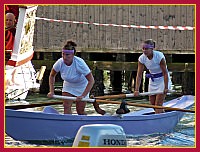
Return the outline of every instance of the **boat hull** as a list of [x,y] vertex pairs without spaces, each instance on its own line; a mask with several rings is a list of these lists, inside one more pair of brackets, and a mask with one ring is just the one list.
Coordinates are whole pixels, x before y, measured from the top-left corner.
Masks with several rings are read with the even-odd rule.
[[[139,135],[143,134],[162,133],[166,133],[171,132],[183,116],[184,112],[177,111],[173,111],[160,114],[149,114],[145,115],[145,113],[149,113],[153,111],[153,109],[149,108],[147,109],[122,115],[106,116],[95,116],[75,115],[61,114],[55,113],[35,112],[21,111],[6,109],[6,133],[10,136],[16,140],[31,141],[40,140],[44,141],[45,140],[61,140],[70,138],[70,139],[75,137],[78,130],[81,126],[88,124],[113,124],[121,126],[124,130],[126,134]],[[194,96],[186,96],[180,100],[176,99],[172,102],[167,103],[173,105],[178,108],[189,108],[193,105],[194,101]],[[177,104],[178,101],[181,104]],[[177,102],[174,101],[177,100]]]

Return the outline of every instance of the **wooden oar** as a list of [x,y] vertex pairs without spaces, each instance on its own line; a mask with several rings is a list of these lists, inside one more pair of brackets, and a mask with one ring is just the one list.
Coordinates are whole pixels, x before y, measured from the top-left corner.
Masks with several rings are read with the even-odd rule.
[[[129,93],[131,94],[125,94],[111,95],[99,96],[93,98],[97,99],[109,99],[124,98],[129,98],[134,97],[134,93]],[[161,94],[164,92],[162,91],[157,92],[159,91],[155,92],[149,92],[139,93],[139,96],[144,96],[157,94]],[[173,93],[176,91],[172,90],[169,90],[168,93]]]
[[[126,104],[132,106],[143,107],[148,108],[163,109],[171,111],[177,111],[188,112],[195,113],[195,111],[191,110],[176,108],[170,107],[158,106],[146,104],[142,104],[134,103],[127,102]],[[117,104],[121,104],[121,102],[119,101],[110,101],[106,100],[94,99],[89,99],[85,98],[83,99],[82,100],[82,101],[95,102],[95,101],[101,103],[106,103]],[[61,96],[57,95],[53,95],[53,98],[68,100],[72,100],[75,101],[76,99],[76,97]]]
[[32,104],[20,105],[11,105],[5,106],[5,109],[14,109],[12,110],[22,109],[31,108],[45,106],[54,105],[63,104],[63,102],[61,101],[57,102],[41,102]]
[[[13,109],[15,110],[20,109],[31,108],[43,106],[54,105],[61,104],[64,102],[45,102],[47,103],[42,102],[44,103],[40,103],[25,105],[15,105],[5,106],[6,109]],[[159,109],[163,109],[173,111],[177,111],[188,112],[195,113],[195,111],[191,110],[182,109],[178,108],[167,107],[161,106],[157,106],[145,104],[131,103],[127,102],[127,105],[141,107],[152,108]],[[83,98],[82,101],[89,102],[93,102],[106,103],[117,104],[121,104],[121,102],[119,101],[110,101],[106,100],[92,99]],[[53,95],[53,98],[68,100],[71,100],[76,101],[76,97],[72,97],[56,95]]]

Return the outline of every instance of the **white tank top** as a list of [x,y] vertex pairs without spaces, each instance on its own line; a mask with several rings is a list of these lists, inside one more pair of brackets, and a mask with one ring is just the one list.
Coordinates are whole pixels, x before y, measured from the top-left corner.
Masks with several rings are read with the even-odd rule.
[[155,74],[163,72],[162,71],[162,69],[160,67],[160,63],[163,58],[165,61],[165,57],[163,53],[158,51],[155,51],[154,49],[153,53],[153,57],[150,61],[148,58],[145,54],[142,54],[139,58],[139,62],[140,62],[145,65],[148,70],[149,70],[151,74]]

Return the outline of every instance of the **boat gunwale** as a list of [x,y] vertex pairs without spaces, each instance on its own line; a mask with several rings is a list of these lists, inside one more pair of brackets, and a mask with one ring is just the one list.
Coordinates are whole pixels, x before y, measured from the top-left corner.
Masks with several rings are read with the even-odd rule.
[[[142,120],[142,121],[146,120],[159,119],[175,115],[178,115],[184,112],[180,111],[171,111],[163,113],[157,114],[147,114],[153,112],[153,109],[151,108],[147,108],[145,109],[120,115],[117,114],[113,115],[79,115],[67,114],[47,113],[40,111],[31,111],[19,110],[5,109],[6,111],[5,113],[6,117],[19,117],[28,119],[29,118],[34,119],[59,120],[68,121],[66,120],[73,121],[92,121],[96,120],[100,121],[111,120],[119,120],[117,121],[123,120],[121,121],[127,120],[125,121],[131,120],[129,121],[138,120]],[[179,100],[179,99],[177,100],[181,101],[179,104],[180,104],[186,100],[192,100],[190,99],[195,97],[193,96],[182,96],[185,98],[179,98],[184,100],[183,101]],[[174,104],[173,103],[172,107],[177,107],[177,106],[178,102],[175,102],[176,99],[174,99],[168,102],[169,104],[173,101],[177,104]],[[184,109],[187,109],[191,107],[194,103],[195,102],[193,102],[184,107]],[[9,116],[8,114],[9,112]]]
[[100,116],[88,115],[79,115],[61,114],[56,114],[39,112],[35,112],[19,111],[7,109],[6,111],[10,110],[9,116],[6,113],[6,116],[10,117],[22,118],[29,119],[35,119],[48,120],[67,121],[105,121],[113,121],[133,121],[140,120],[142,121],[156,119],[162,119],[166,117],[171,117],[175,115],[178,115],[183,112],[178,111],[174,111],[166,112],[161,114],[139,115],[132,115],[134,116],[128,115],[116,115],[106,116],[98,115]]

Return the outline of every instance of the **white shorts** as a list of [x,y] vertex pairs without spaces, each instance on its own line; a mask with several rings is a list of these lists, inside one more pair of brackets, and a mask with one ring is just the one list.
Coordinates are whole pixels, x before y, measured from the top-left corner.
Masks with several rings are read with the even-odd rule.
[[[62,92],[67,92],[75,96],[81,96],[85,89],[87,85],[87,82],[86,84],[82,83],[83,84],[79,83],[80,84],[76,83],[72,84],[74,83],[65,83],[64,81],[63,85]],[[85,98],[89,98],[89,92],[85,97]]]
[[[151,92],[160,92],[164,91],[165,86],[164,83],[164,77],[160,77],[158,78],[154,78],[154,80],[153,82],[150,78],[149,80],[149,84],[148,91]],[[172,83],[170,79],[169,80],[168,85],[168,89],[171,90],[172,88]]]

